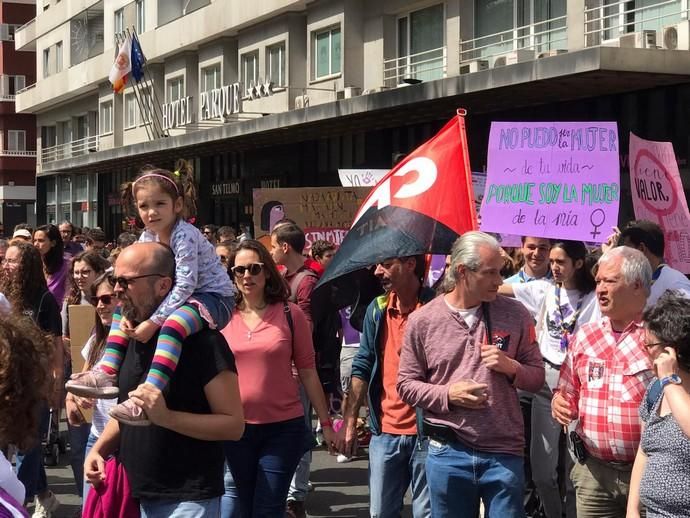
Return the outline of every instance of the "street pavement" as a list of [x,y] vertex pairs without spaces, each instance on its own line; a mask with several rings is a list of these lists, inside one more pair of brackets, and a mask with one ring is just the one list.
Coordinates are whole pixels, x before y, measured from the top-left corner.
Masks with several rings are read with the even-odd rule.
[[[369,493],[367,483],[367,461],[365,455],[349,463],[339,464],[323,449],[314,450],[312,465],[311,479],[314,489],[308,496],[307,505],[307,512],[310,517],[364,518],[369,516],[368,509]],[[61,505],[53,515],[54,518],[72,518],[79,515],[81,500],[77,495],[70,465],[69,466],[69,452],[61,456],[59,466],[46,468],[50,488],[56,495]],[[412,517],[408,492],[402,517],[407,518]]]

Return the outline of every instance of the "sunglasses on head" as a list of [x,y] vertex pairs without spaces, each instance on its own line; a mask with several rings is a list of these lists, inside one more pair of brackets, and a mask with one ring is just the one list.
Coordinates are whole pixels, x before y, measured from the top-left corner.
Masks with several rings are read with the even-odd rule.
[[103,305],[110,305],[115,297],[113,294],[103,294],[105,295],[95,296],[91,297],[90,301],[92,306],[97,306],[100,301]]
[[138,279],[156,276],[159,277],[166,277],[165,275],[157,273],[153,273],[151,274],[145,274],[136,276],[128,277],[121,276],[117,277],[112,275],[108,277],[109,284],[113,287],[118,285],[125,291],[128,289],[130,284],[134,281]]
[[252,263],[247,265],[238,265],[231,268],[233,274],[240,277],[244,275],[248,271],[250,275],[255,276],[259,274],[262,270],[265,265],[262,263]]

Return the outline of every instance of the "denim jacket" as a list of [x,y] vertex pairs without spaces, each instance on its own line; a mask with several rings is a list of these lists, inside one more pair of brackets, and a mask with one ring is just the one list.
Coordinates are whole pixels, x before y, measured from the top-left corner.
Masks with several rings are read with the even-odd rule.
[[[381,401],[383,386],[380,362],[383,344],[381,340],[382,335],[381,326],[389,300],[389,294],[384,294],[374,299],[368,306],[363,324],[360,346],[352,364],[352,376],[368,382],[367,396],[370,413],[370,427],[372,434],[377,435],[381,434]],[[425,304],[434,298],[436,294],[431,288],[422,287],[418,299],[420,303]],[[421,412],[416,408],[416,415],[418,434],[422,432],[422,421]]]

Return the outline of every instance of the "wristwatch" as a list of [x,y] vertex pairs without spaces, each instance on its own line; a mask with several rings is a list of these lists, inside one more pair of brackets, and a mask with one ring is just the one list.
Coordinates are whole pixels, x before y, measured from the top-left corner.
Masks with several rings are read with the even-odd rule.
[[675,374],[672,374],[672,375],[664,377],[665,378],[660,379],[660,384],[662,389],[667,385],[672,384],[681,385],[682,381],[679,375]]

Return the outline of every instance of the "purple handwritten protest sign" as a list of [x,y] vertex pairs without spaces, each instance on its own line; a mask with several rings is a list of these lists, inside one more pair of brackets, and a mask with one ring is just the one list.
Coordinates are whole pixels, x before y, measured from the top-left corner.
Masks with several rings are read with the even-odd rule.
[[672,143],[668,142],[655,142],[642,139],[630,132],[630,161],[631,187],[635,217],[658,223],[664,231],[665,241],[664,259],[666,263],[684,273],[690,273],[690,216]]
[[616,122],[539,122],[535,123],[493,122],[491,128],[488,154],[487,183],[481,211],[481,230],[508,233],[517,235],[603,242],[613,226],[617,225],[620,195],[619,142]]

